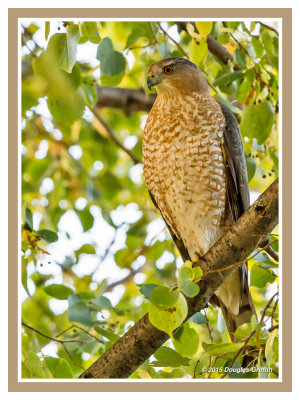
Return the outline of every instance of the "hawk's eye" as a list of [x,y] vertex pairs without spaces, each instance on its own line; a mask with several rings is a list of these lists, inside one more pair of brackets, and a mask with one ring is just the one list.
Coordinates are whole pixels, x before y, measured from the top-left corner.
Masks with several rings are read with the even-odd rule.
[[174,67],[173,67],[169,65],[167,67],[166,65],[163,69],[163,71],[167,74],[169,74],[173,72],[174,71]]

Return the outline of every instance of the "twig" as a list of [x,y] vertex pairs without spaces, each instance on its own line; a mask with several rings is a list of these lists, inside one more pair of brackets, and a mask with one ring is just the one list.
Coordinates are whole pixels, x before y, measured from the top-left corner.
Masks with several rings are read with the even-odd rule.
[[196,379],[196,370],[198,365],[200,361],[200,358],[199,358],[196,363],[194,368],[193,375],[193,379]]
[[[278,239],[276,239],[273,241],[269,244],[269,243],[265,246],[257,250],[254,255],[249,258],[247,258],[237,263],[232,264],[228,266],[218,269],[211,270],[204,273],[202,277],[203,278],[208,275],[212,273],[217,273],[221,272],[226,271],[232,268],[240,265],[240,266],[244,264],[252,259],[258,254],[266,248],[270,246],[272,244],[278,241]],[[195,264],[196,264],[199,262],[197,261]]]
[[274,32],[279,36],[279,35],[278,31],[274,28],[260,21],[258,21],[259,24],[267,29],[268,29]]
[[88,343],[83,341],[75,339],[64,340],[60,340],[55,338],[53,338],[41,332],[22,321],[21,324],[27,328],[50,340],[53,341],[60,343],[63,347],[73,364],[74,364],[79,367],[84,371],[84,368],[73,359],[66,346],[66,343],[82,343],[80,344]]
[[275,329],[279,329],[279,324],[275,324],[277,325],[274,325],[267,330],[270,332]]
[[[135,270],[131,270],[129,274],[125,277],[120,280],[117,281],[110,284],[105,290],[105,292],[109,292],[113,290],[116,286],[129,282],[136,274],[144,270],[147,263],[146,263],[142,265],[142,266]],[[135,259],[139,257],[138,256],[142,255],[144,253],[139,252],[135,258]]]
[[270,257],[274,259],[277,262],[279,262],[279,255],[272,249],[270,245],[267,245],[269,246],[264,249],[266,253],[268,253]]
[[66,329],[62,332],[58,334],[55,336],[56,338],[62,335],[73,328],[75,328],[82,331],[97,341],[102,344],[105,344],[105,342],[95,336],[86,330],[75,324],[72,325],[72,326]]
[[267,311],[270,305],[275,297],[278,296],[278,292],[276,292],[270,299],[264,309],[261,317],[260,322],[262,323],[264,318],[265,318]]
[[149,24],[154,40],[156,44],[159,44],[159,42],[154,31],[153,23],[150,21]]
[[31,330],[48,339],[52,341],[54,341],[62,344],[65,343],[72,343],[76,342],[82,344],[87,343],[87,342],[80,340],[75,339],[61,340],[54,338],[51,337],[45,334],[44,334],[36,329],[30,326],[24,322],[22,320],[21,324]]
[[233,367],[235,363],[238,358],[244,351],[248,343],[254,335],[256,332],[256,330],[255,330],[251,332],[251,333],[246,339],[242,348],[238,351],[236,355],[233,359],[228,369],[221,377],[221,379],[225,378],[229,373],[231,368]]
[[140,160],[123,145],[118,139],[112,130],[105,121],[101,118],[99,114],[96,110],[95,108],[90,109],[96,118],[101,124],[105,129],[110,137],[118,147],[120,147],[123,151],[127,153],[134,163],[135,165],[141,163],[141,160]]
[[268,319],[271,319],[271,326],[273,326],[273,317],[276,310],[277,306],[279,302],[279,298],[277,298],[274,304],[273,309]]
[[181,45],[174,39],[161,27],[160,23],[158,23],[158,25],[161,30],[164,34],[165,35],[178,47],[184,56],[188,59],[189,59],[189,58],[188,54],[184,51]]

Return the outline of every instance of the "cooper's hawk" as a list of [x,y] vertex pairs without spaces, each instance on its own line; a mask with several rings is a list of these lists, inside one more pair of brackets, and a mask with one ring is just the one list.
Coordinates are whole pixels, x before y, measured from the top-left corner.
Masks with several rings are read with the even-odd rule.
[[[166,223],[183,260],[194,260],[197,254],[204,255],[210,248],[241,215],[249,206],[249,196],[247,171],[242,142],[238,126],[234,116],[229,108],[213,99],[208,85],[198,68],[191,62],[182,58],[166,58],[151,65],[148,70],[148,87],[156,86],[157,97],[148,117],[143,137],[143,167],[145,180],[152,199],[160,211]],[[231,339],[236,340],[232,334],[238,326],[250,320],[255,311],[249,290],[247,278],[247,264],[234,272],[217,290],[211,301],[221,307]]]

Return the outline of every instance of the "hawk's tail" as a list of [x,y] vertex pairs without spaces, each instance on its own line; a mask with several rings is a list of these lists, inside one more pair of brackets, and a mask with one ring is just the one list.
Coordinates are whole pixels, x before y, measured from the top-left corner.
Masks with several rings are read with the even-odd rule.
[[226,324],[226,326],[232,342],[239,342],[240,340],[236,337],[233,334],[239,326],[245,323],[250,323],[252,315],[255,315],[255,310],[253,310],[252,298],[245,293],[245,296],[243,296],[243,300],[240,306],[238,315],[234,315],[230,310],[230,309],[225,306],[219,298],[219,305],[222,311],[223,316]]
[[222,312],[226,325],[229,334],[232,342],[237,342],[240,340],[234,336],[234,333],[239,326],[245,323],[250,323],[252,315],[256,315],[256,313],[251,294],[248,286],[248,282],[245,280],[242,291],[243,289],[242,295],[240,301],[239,310],[237,314],[235,313],[228,307],[223,303],[219,296],[214,295],[210,302],[215,305],[219,306],[221,308]]

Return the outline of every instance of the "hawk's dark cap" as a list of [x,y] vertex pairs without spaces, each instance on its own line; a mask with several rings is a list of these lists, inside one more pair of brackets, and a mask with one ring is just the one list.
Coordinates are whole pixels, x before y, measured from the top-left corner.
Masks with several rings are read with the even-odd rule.
[[171,57],[167,58],[164,58],[163,61],[168,62],[169,65],[169,62],[175,64],[185,64],[195,68],[195,69],[199,69],[198,68],[195,64],[188,60],[184,58],[176,57]]

